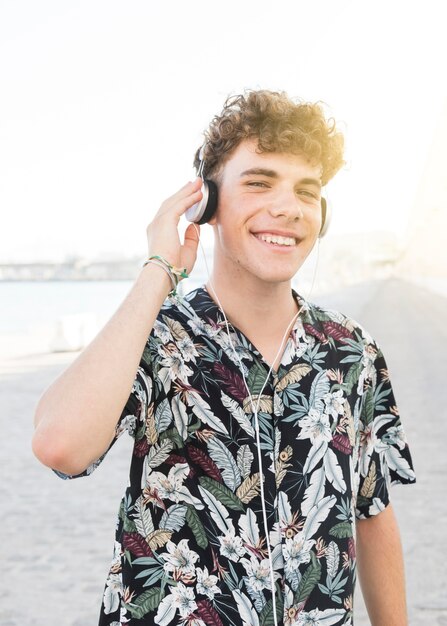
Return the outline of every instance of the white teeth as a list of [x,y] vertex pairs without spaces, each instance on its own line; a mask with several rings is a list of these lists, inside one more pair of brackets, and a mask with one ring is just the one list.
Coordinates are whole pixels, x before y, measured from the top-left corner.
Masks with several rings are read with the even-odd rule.
[[274,235],[266,235],[262,234],[257,236],[258,238],[266,242],[270,243],[274,243],[280,245],[288,246],[292,246],[296,244],[296,240],[293,238]]

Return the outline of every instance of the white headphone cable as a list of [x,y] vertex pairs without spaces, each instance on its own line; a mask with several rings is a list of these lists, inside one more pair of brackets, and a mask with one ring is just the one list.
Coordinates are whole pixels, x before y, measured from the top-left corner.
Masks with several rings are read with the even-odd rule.
[[[228,320],[212,283],[209,269],[203,247],[199,239],[199,244],[201,248],[204,259],[210,286],[224,318],[228,339],[234,355],[238,361],[243,379],[249,398],[251,407],[254,417],[257,448],[258,463],[260,475],[260,490],[263,519],[269,563],[270,580],[272,595],[272,607],[275,626],[278,626],[276,610],[275,587],[273,565],[273,561],[270,546],[265,499],[263,479],[261,448],[259,432],[259,424],[258,413],[263,391],[269,379],[275,363],[282,349],[285,339],[289,335],[291,327],[301,311],[301,306],[289,323],[283,336],[277,353],[269,370],[266,378],[258,395],[256,406],[254,406],[253,399],[244,374],[244,367],[231,339]],[[273,471],[276,480],[276,471],[275,450],[273,449],[272,457]],[[199,233],[196,225],[194,225],[199,238]]]

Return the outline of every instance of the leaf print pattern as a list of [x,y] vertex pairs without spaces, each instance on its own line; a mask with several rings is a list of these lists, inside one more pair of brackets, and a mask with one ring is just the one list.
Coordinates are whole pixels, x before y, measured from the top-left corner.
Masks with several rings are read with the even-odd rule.
[[[129,483],[119,510],[114,556],[104,589],[100,626],[121,624],[175,626],[194,624],[201,626],[274,626],[273,608],[276,604],[278,626],[331,625],[353,624],[352,600],[356,575],[355,544],[355,519],[379,514],[389,502],[389,485],[415,482],[411,458],[390,382],[388,369],[380,348],[359,324],[340,313],[309,304],[296,294],[302,309],[287,342],[280,365],[263,386],[269,367],[257,349],[236,327],[230,332],[255,404],[258,400],[262,466],[259,465],[252,405],[239,366],[230,347],[222,315],[204,287],[183,296],[171,296],[163,305],[142,355],[133,388],[116,429],[116,438],[126,430],[135,440]],[[261,483],[265,494],[267,528],[262,517]],[[80,475],[89,475],[102,461],[105,454]],[[271,552],[272,582],[267,548]]]

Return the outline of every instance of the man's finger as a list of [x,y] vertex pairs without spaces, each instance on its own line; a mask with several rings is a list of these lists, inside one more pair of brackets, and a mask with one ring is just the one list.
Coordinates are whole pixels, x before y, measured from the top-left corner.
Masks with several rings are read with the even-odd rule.
[[194,224],[190,224],[187,228],[185,232],[184,239],[184,244],[182,247],[182,262],[187,268],[192,268],[195,262],[199,240],[200,230],[199,226]]
[[188,247],[192,246],[196,248],[199,241],[200,235],[200,226],[196,224],[192,223],[188,225],[185,231],[184,239],[185,239],[184,245]]
[[196,203],[199,202],[202,197],[201,187],[203,182],[200,178],[192,183],[189,183],[172,196],[166,199],[162,204],[155,216],[156,218],[171,212],[179,218],[185,211]]

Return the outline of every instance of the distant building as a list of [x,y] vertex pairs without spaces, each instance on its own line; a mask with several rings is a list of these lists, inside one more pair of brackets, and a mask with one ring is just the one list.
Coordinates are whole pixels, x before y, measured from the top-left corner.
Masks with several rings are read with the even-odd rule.
[[89,261],[85,259],[77,258],[73,260],[60,263],[44,262],[26,263],[0,264],[0,280],[7,281],[35,281],[39,280],[60,281],[83,280],[128,280],[136,277],[138,269],[141,265],[141,259],[125,259],[109,261]]
[[[316,271],[316,276],[314,292],[330,291],[339,287],[372,279],[386,278],[393,272],[394,264],[400,253],[397,247],[395,234],[387,232],[368,232],[366,233],[352,233],[341,235],[330,235],[320,243],[318,263],[315,250],[309,259],[299,271],[293,282],[296,287],[310,289]],[[61,263],[51,262],[0,264],[0,281],[92,281],[135,280],[144,260],[140,257],[96,260],[89,260],[78,257],[73,257]],[[189,290],[207,281],[207,271],[200,249],[191,278],[182,285],[182,290]],[[212,248],[205,250],[210,270],[212,267]]]

